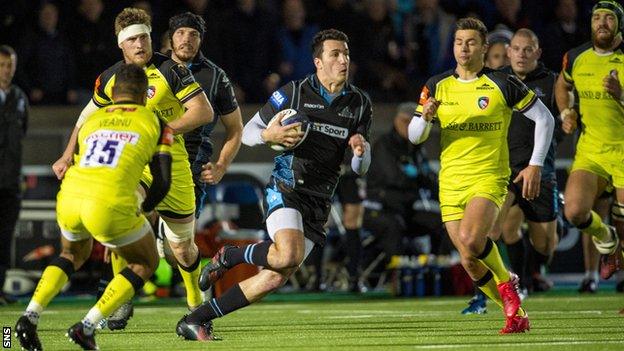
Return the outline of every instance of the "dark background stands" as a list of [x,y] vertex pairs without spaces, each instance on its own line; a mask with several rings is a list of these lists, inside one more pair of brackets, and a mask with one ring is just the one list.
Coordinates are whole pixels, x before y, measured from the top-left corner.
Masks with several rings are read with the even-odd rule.
[[17,51],[20,58],[18,66],[19,81],[33,104],[64,104],[76,102],[75,85],[75,56],[67,36],[59,25],[59,8],[52,2],[43,2],[37,13],[37,26],[26,32],[24,39],[20,41]]
[[[302,0],[118,0],[85,0],[47,1],[14,0],[0,2],[0,43],[15,44],[23,56],[19,63],[17,81],[37,104],[82,103],[91,92],[95,75],[121,57],[113,32],[113,18],[123,7],[136,6],[147,9],[153,16],[153,47],[158,52],[170,16],[188,10],[204,17],[208,26],[202,49],[206,56],[225,70],[237,88],[237,96],[240,102],[265,102],[267,97],[288,78],[291,70],[307,71],[305,60],[309,54],[306,37],[315,29],[337,28],[349,35],[352,55],[352,80],[368,91],[374,101],[395,102],[405,99],[416,99],[425,77],[439,73],[452,66],[452,31],[454,19],[469,15],[480,17],[491,31],[501,24],[513,29],[527,25],[539,35],[544,49],[543,60],[547,67],[559,72],[562,53],[589,38],[589,16],[594,0]],[[283,16],[283,7],[289,7],[289,16]]]

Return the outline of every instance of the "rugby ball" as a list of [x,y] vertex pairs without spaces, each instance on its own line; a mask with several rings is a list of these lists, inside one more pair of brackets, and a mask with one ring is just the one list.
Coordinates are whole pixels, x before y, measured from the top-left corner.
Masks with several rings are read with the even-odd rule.
[[288,147],[282,144],[271,144],[270,147],[277,151],[282,151],[291,150],[297,147],[303,143],[307,136],[310,129],[310,122],[308,117],[303,113],[299,112],[294,109],[287,109],[279,112],[271,119],[267,127],[269,127],[276,123],[280,123],[280,125],[284,126],[300,122],[301,124],[296,130],[304,133],[304,134],[300,141],[294,145],[290,147]]

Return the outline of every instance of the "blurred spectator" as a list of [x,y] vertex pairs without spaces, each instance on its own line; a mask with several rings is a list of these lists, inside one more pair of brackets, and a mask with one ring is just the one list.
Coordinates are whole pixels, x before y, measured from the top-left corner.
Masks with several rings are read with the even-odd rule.
[[103,18],[104,5],[102,0],[80,0],[78,8],[78,14],[73,20],[71,27],[78,30],[73,30],[69,32],[70,38],[75,53],[77,73],[76,80],[77,93],[78,97],[77,103],[81,105],[86,105],[93,94],[93,87],[96,79],[100,72],[111,65],[120,58],[118,49],[115,44],[116,40],[114,36],[113,23]]
[[493,28],[498,22],[498,10],[494,3],[494,0],[441,0],[442,5],[447,12],[454,14],[457,18],[468,17],[474,17],[483,21],[488,28]]
[[170,35],[169,31],[167,29],[160,38],[160,48],[159,52],[163,54],[167,55],[170,53],[168,52],[172,50]]
[[544,33],[541,37],[543,38],[543,49],[542,60],[547,67],[555,71],[560,71],[563,56],[566,51],[579,45],[589,40],[589,35],[590,31],[587,25],[590,20],[584,19],[577,23],[578,10],[577,5],[575,0],[559,0],[557,4],[555,12],[556,18],[547,25]]
[[527,18],[521,15],[522,5],[522,0],[494,0],[494,1],[498,15],[496,19],[496,24],[502,24],[511,29],[516,29],[529,27],[529,22]]
[[509,60],[506,54],[506,50],[508,46],[508,44],[504,42],[496,42],[490,44],[487,52],[485,58],[485,66],[489,68],[497,70],[509,64]]
[[195,14],[202,15],[206,13],[210,7],[210,1],[208,0],[183,0],[184,4],[185,4],[188,11],[193,13]]
[[58,29],[58,19],[59,15],[57,6],[51,2],[43,2],[38,12],[38,25],[36,29],[26,34],[21,42],[18,50],[20,58],[19,69],[25,89],[29,96],[32,104],[62,104],[67,103],[74,104],[77,100],[77,95],[75,90],[75,68],[74,53],[65,34]]
[[401,98],[407,87],[407,80],[403,71],[404,66],[400,49],[395,37],[393,24],[388,12],[388,6],[385,0],[365,0],[363,13],[353,26],[354,32],[351,42],[351,60],[358,66],[354,77],[356,84],[369,93],[372,99],[388,101],[395,101]]
[[0,1],[0,43],[4,43],[15,47],[19,42],[19,36],[14,33],[22,33],[26,24],[27,18],[36,10],[32,7],[34,2],[27,0],[15,0],[11,1]]
[[411,16],[411,15],[415,9],[415,1],[411,0],[388,0],[390,17],[392,18],[394,28],[396,35],[396,39],[401,43],[405,41],[404,34],[404,24],[406,19]]
[[151,2],[146,0],[137,0],[139,1],[134,1],[131,6],[131,7],[138,8],[143,10],[151,17],[153,17],[153,14]]
[[319,25],[321,30],[333,28],[342,31],[350,37],[353,37],[353,27],[356,17],[356,13],[351,4],[348,0],[325,0],[319,7],[319,9],[316,14],[315,20]]
[[406,42],[406,53],[410,75],[417,81],[413,85],[419,89],[426,78],[450,69],[454,63],[452,52],[453,30],[455,23],[455,17],[445,12],[440,6],[438,0],[416,0],[416,10],[406,22],[405,30]]
[[12,84],[12,79],[15,72],[17,58],[14,50],[3,44],[0,48],[0,123],[2,127],[0,131],[0,221],[0,257],[0,306],[15,302],[12,298],[4,295],[3,290],[7,270],[10,264],[12,238],[19,215],[21,199],[20,185],[21,181],[22,153],[22,140],[26,133],[27,128],[29,111],[27,98],[20,88]]
[[[15,0],[0,2],[0,43],[13,43],[21,55],[16,80],[32,98],[32,103],[63,103],[81,100],[82,92],[91,91],[94,75],[119,57],[112,31],[112,16],[126,6],[138,7],[153,13],[153,32],[154,48],[158,51],[170,16],[186,11],[201,15],[208,24],[201,49],[208,58],[230,71],[239,98],[252,102],[262,102],[280,83],[280,74],[286,80],[299,77],[297,60],[304,66],[309,64],[305,37],[312,24],[318,24],[319,29],[334,28],[344,31],[352,40],[351,77],[368,91],[373,99],[379,101],[395,101],[412,94],[410,88],[420,88],[425,78],[452,68],[454,63],[451,53],[453,23],[458,16],[472,15],[481,18],[491,30],[497,24],[503,24],[512,29],[527,26],[542,34],[545,50],[542,58],[548,67],[558,70],[563,52],[589,39],[588,17],[595,0],[300,0],[296,1],[278,0],[131,0],[115,1],[93,0],[43,0],[43,6],[38,1]],[[287,8],[283,27],[278,31],[280,8]],[[31,13],[42,13],[44,18],[36,23]],[[75,30],[63,35],[63,24]],[[577,22],[577,16],[586,20]],[[26,33],[20,37],[13,33]],[[46,78],[38,71],[45,71]]]
[[277,40],[280,46],[281,60],[279,67],[279,72],[282,82],[301,79],[315,71],[310,45],[314,36],[319,30],[318,26],[306,24],[306,12],[302,0],[284,0],[282,11],[284,25],[280,27],[277,33]]
[[278,51],[275,36],[276,31],[275,20],[256,0],[237,0],[235,8],[223,13],[223,25],[220,31],[218,46],[222,53],[222,60],[221,65],[224,70],[229,73],[231,79],[235,84],[236,97],[239,102],[255,103],[264,102],[271,92],[277,89],[279,84],[279,77],[277,73],[277,61],[275,57]]
[[505,28],[500,28],[489,33],[487,37],[487,41],[489,45],[488,50],[485,56],[485,66],[494,69],[499,69],[510,64],[507,54],[507,49],[509,46],[513,33]]
[[417,104],[411,102],[400,104],[391,130],[377,139],[372,148],[372,161],[367,178],[367,199],[364,203],[365,210],[363,227],[371,232],[383,248],[388,261],[394,256],[405,254],[402,242],[403,238],[421,235],[431,235],[433,251],[437,253],[443,229],[437,201],[437,175],[431,170],[422,145],[412,145],[407,138],[408,126]]

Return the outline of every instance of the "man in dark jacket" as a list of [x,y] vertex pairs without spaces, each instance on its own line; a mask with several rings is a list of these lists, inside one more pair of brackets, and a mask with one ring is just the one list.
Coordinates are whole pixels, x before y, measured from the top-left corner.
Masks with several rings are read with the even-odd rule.
[[[520,275],[520,284],[538,290],[548,289],[548,284],[545,284],[539,273],[530,270],[522,272],[525,255],[519,231],[523,218],[527,220],[532,246],[531,250],[538,265],[545,264],[553,254],[557,244],[556,223],[558,212],[558,193],[555,172],[555,155],[557,144],[563,137],[560,119],[555,119],[555,131],[543,166],[540,195],[530,202],[522,197],[522,185],[513,181],[517,174],[528,164],[533,148],[532,142],[535,131],[535,123],[514,113],[509,129],[508,140],[512,176],[510,180],[508,198],[509,212],[501,212],[501,225],[499,229],[507,246],[513,270]],[[557,74],[547,68],[538,60],[541,52],[537,36],[529,29],[520,29],[514,35],[508,50],[511,65],[503,70],[517,76],[528,86],[549,109],[554,116],[558,115],[554,94],[554,86]]]
[[28,99],[22,90],[11,83],[15,72],[17,59],[15,51],[10,46],[2,45],[0,49],[0,123],[2,127],[0,131],[0,239],[0,247],[0,306],[5,305],[14,301],[3,293],[2,289],[10,262],[11,238],[13,234],[18,217],[21,203],[20,184],[21,171],[22,141],[27,129],[28,113]]
[[[372,149],[372,161],[367,178],[367,198],[364,203],[365,210],[363,227],[372,232],[382,246],[387,260],[402,254],[401,241],[404,236],[425,235],[430,234],[433,242],[439,242],[442,226],[437,199],[437,178],[435,173],[431,170],[422,145],[414,145],[409,142],[407,134],[408,126],[416,107],[416,103],[408,102],[399,105],[398,110],[393,122],[393,128],[377,140]],[[417,212],[432,212],[436,214],[432,216],[421,216]],[[433,244],[434,251],[438,245]]]

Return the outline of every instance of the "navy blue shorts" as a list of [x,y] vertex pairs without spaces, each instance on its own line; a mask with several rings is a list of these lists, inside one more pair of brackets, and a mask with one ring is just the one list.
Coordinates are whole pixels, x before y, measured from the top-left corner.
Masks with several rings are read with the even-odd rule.
[[359,204],[363,201],[362,197],[361,182],[358,176],[350,175],[344,175],[339,178],[335,193],[339,202],[343,204]]
[[542,178],[540,192],[539,196],[535,199],[530,201],[522,197],[522,183],[513,183],[513,179],[518,175],[513,173],[507,189],[515,195],[514,202],[512,206],[517,204],[523,212],[526,219],[533,222],[550,222],[556,220],[559,211],[558,198],[559,194],[556,181],[554,177]]
[[276,210],[282,208],[289,208],[296,209],[302,216],[304,231],[304,236],[316,244],[322,246],[324,245],[326,237],[324,226],[327,221],[331,208],[331,204],[330,200],[322,197],[311,195],[296,191],[278,182],[272,180],[265,189],[263,202],[263,206],[265,214],[264,221]]

